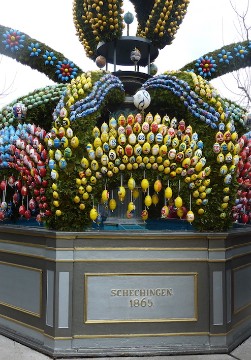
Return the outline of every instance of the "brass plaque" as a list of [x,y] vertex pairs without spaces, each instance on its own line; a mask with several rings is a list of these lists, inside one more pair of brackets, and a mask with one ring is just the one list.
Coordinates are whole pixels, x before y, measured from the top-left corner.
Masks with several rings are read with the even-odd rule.
[[85,274],[85,291],[84,314],[86,323],[104,323],[127,322],[146,322],[197,321],[197,273],[191,273],[131,274],[119,274]]

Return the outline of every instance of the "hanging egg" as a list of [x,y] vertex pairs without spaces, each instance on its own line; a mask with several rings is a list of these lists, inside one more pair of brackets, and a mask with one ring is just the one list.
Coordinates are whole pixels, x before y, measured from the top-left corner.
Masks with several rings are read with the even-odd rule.
[[120,201],[123,201],[125,197],[126,193],[126,191],[124,187],[122,186],[120,186],[118,192],[118,196]]
[[150,207],[152,203],[152,199],[150,195],[146,195],[145,200],[144,198],[144,203],[147,208],[149,208]]
[[147,179],[145,177],[141,182],[141,187],[144,193],[145,191],[146,193],[146,191],[149,187],[149,183]]
[[179,195],[178,197],[176,197],[174,202],[176,207],[177,209],[178,207],[178,209],[182,207],[183,203],[182,199]]
[[109,198],[109,194],[108,190],[104,189],[106,190],[103,190],[102,195],[101,197],[103,202],[105,203],[108,202]]
[[131,177],[132,178],[129,178],[128,182],[128,186],[129,190],[133,191],[136,185],[136,184],[135,180]]
[[98,216],[98,213],[96,208],[92,208],[90,211],[90,219],[95,222]]
[[127,211],[130,212],[134,212],[135,210],[135,204],[133,202],[129,202],[128,205]]
[[154,189],[156,193],[159,193],[160,192],[162,188],[162,184],[160,180],[156,180],[154,184]]
[[167,218],[169,213],[169,210],[168,205],[167,207],[166,205],[162,207],[161,212],[161,218]]
[[141,217],[143,221],[146,221],[148,218],[148,212],[145,208],[141,213]]
[[139,190],[136,188],[134,188],[132,194],[133,198],[136,199],[139,197]]
[[165,198],[169,200],[170,199],[172,198],[172,191],[171,187],[167,187],[165,190]]
[[116,200],[112,198],[112,199],[109,200],[109,208],[112,212],[116,209],[117,203],[116,205]]
[[184,207],[181,207],[177,209],[177,215],[180,219],[183,218],[184,214],[185,214]]
[[187,213],[186,217],[187,221],[191,223],[192,222],[194,221],[194,214],[190,209]]
[[156,193],[152,195],[152,203],[156,206],[158,204],[159,200],[159,198],[157,194]]

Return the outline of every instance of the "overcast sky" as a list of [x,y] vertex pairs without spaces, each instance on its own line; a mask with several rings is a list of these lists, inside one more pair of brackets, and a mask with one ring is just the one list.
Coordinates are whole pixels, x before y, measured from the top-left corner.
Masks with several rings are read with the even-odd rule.
[[[242,40],[238,33],[238,24],[236,15],[230,5],[230,0],[190,0],[187,13],[172,44],[164,48],[155,62],[158,67],[160,73],[166,70],[175,70],[206,53],[234,42]],[[7,26],[25,33],[41,42],[62,53],[85,71],[97,69],[95,63],[87,58],[75,32],[72,13],[72,0],[45,0],[41,1],[21,0],[4,1],[0,14],[0,24]],[[0,108],[18,97],[25,95],[29,92],[53,83],[46,76],[2,55],[0,59],[0,94],[4,92],[10,95],[0,97]],[[235,97],[228,92],[219,80],[214,80],[213,84],[218,88],[223,96]],[[133,7],[129,1],[124,0],[124,12],[133,11]],[[248,0],[231,0],[238,5],[239,12],[241,6],[245,7]],[[225,81],[233,88],[234,84],[232,77],[225,77]],[[132,27],[130,35],[136,35]]]

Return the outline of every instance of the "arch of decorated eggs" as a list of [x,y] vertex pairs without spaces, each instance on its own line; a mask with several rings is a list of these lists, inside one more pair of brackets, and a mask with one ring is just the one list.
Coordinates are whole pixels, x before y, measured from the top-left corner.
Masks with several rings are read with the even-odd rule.
[[[29,219],[32,214],[37,214],[38,221],[44,220],[50,228],[62,230],[81,230],[93,220],[98,220],[98,205],[101,201],[114,210],[116,206],[115,191],[119,201],[123,201],[126,191],[130,193],[130,201],[125,206],[125,216],[130,217],[134,215],[134,200],[139,189],[143,194],[142,215],[144,221],[158,202],[161,206],[155,216],[160,217],[176,216],[187,219],[200,229],[211,229],[218,221],[218,228],[222,229],[230,218],[231,208],[236,195],[235,183],[236,169],[239,159],[240,146],[236,129],[244,125],[244,116],[239,108],[223,101],[209,83],[193,73],[180,73],[164,74],[150,79],[142,87],[151,93],[152,101],[148,110],[142,113],[134,108],[129,112],[123,114],[123,85],[117,77],[108,73],[100,72],[88,72],[78,77],[63,89],[61,98],[53,113],[53,125],[49,132],[25,119],[30,109],[23,104],[13,105],[14,121],[2,127],[1,133],[0,164],[3,175],[1,184],[2,196],[2,205],[1,218],[8,217],[8,189],[12,191],[12,203],[17,204],[19,214]],[[103,121],[103,117],[112,103],[118,109]]]

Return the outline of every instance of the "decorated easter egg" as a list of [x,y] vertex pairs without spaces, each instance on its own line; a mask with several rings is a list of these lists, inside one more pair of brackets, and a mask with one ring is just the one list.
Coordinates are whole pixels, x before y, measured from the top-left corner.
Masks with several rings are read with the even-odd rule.
[[142,129],[141,127],[143,133],[148,133],[149,131],[149,123],[148,122],[144,122],[142,125]]
[[139,109],[139,110],[143,110],[147,108],[150,104],[151,100],[150,94],[145,90],[139,90],[133,97],[133,99],[135,107]]
[[164,205],[161,210],[161,218],[167,218],[169,213],[169,209],[168,206]]
[[134,145],[136,144],[137,138],[135,134],[133,133],[131,133],[128,138],[128,140],[129,144]]
[[119,126],[123,126],[123,128],[126,124],[126,119],[124,115],[122,114],[121,114],[118,119],[118,122]]
[[120,186],[118,190],[118,196],[120,201],[123,201],[125,197],[126,193],[126,191],[124,187],[122,186]]
[[107,123],[104,122],[101,126],[101,132],[108,132],[109,131],[109,127]]
[[194,214],[190,209],[187,213],[186,217],[187,221],[191,223],[192,222],[194,221]]
[[125,148],[125,154],[130,157],[130,155],[131,157],[133,153],[133,149],[132,145],[128,144],[127,144]]
[[141,217],[143,221],[146,221],[148,218],[148,212],[145,208],[141,213]]
[[143,154],[147,155],[148,154],[150,153],[151,149],[151,147],[149,143],[147,142],[145,142],[142,147],[142,150]]
[[117,122],[115,118],[113,116],[109,121],[109,127],[112,128],[117,128]]

